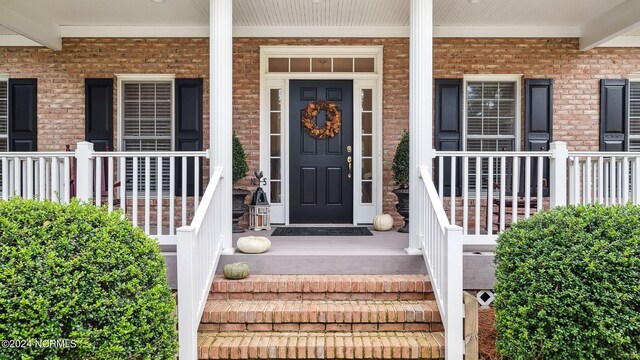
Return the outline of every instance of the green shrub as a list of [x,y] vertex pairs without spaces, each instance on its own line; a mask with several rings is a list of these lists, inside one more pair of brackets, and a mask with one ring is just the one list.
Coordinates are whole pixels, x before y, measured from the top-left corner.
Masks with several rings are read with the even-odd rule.
[[399,187],[403,188],[407,188],[409,183],[409,135],[408,131],[405,131],[402,136],[401,140],[396,149],[396,152],[394,156],[392,166],[393,176],[394,180]]
[[520,221],[499,236],[496,254],[497,269],[496,300],[496,326],[498,333],[497,348],[505,359],[640,359],[640,207],[632,205],[605,207],[599,205],[558,208]]
[[247,161],[247,156],[243,146],[238,137],[234,133],[232,143],[232,166],[233,170],[232,175],[232,180],[234,184],[239,180],[245,177],[249,169]]
[[[0,202],[0,340],[20,340],[31,341],[31,347],[23,348],[0,347],[0,359],[172,359],[177,348],[174,311],[175,307],[167,281],[165,265],[156,243],[128,221],[121,218],[121,212],[108,213],[105,209],[74,201],[67,205],[46,202],[28,201],[13,197],[10,201]],[[67,344],[50,347],[37,347],[35,341],[67,339]]]

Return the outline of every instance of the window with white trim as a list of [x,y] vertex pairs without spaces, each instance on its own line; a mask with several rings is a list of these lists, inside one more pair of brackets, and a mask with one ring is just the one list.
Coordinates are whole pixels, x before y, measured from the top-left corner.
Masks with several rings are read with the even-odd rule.
[[[121,127],[122,151],[141,151],[145,152],[168,151],[173,151],[173,80],[132,80],[121,81]],[[163,192],[169,192],[169,159],[164,157],[162,165]],[[156,183],[158,166],[156,160],[152,159],[150,166],[150,190],[154,192],[158,189]],[[141,192],[145,190],[144,174],[146,169],[144,159],[140,159],[138,163],[138,188]],[[126,179],[133,179],[133,161],[129,159],[126,166]],[[132,184],[127,182],[127,190],[132,191]]]
[[0,78],[0,152],[6,152],[8,149],[8,80],[4,78]]
[[629,98],[629,151],[633,151],[640,152],[640,79],[630,81]]
[[[518,132],[520,101],[520,81],[518,76],[491,75],[470,77],[465,80],[465,93],[464,150],[476,152],[493,151],[518,151]],[[469,185],[471,190],[475,190],[476,176],[476,161],[472,157],[469,162]],[[488,160],[483,158],[482,163],[481,178],[485,179],[488,175]],[[501,170],[499,163],[494,163],[493,167],[494,181],[498,181]],[[483,190],[486,190],[486,181],[483,180]]]

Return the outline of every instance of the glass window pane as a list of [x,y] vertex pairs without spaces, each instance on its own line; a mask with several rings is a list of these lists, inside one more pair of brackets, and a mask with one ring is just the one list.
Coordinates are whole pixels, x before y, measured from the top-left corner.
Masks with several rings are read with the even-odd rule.
[[362,184],[362,188],[361,203],[372,203],[372,182],[368,181],[363,181]]
[[353,72],[353,59],[351,58],[334,58],[333,61],[333,71],[336,72]]
[[268,71],[271,72],[288,72],[289,70],[289,59],[287,58],[269,58],[268,63]]
[[368,135],[364,135],[366,136],[362,136],[362,156],[368,157],[372,156],[372,136]]
[[281,108],[281,89],[271,89],[270,92],[270,109],[273,111],[279,111]]
[[271,179],[276,180],[280,180],[281,178],[281,160],[278,158],[272,158],[270,162],[271,166]]
[[271,181],[271,186],[270,197],[271,203],[281,203],[281,183],[278,181]]
[[354,60],[355,66],[355,72],[375,72],[374,59],[375,58],[357,58]]
[[363,113],[362,116],[362,132],[365,134],[371,134],[372,132],[372,113]]
[[290,63],[291,61],[291,72],[310,72],[310,58],[291,58]]
[[363,89],[362,92],[362,110],[365,111],[372,111],[372,89]]
[[274,156],[279,157],[281,154],[281,147],[280,136],[278,135],[273,135],[271,136],[270,147],[270,152],[271,156]]
[[312,59],[312,72],[331,72],[331,59],[329,58],[316,58]]
[[362,179],[365,180],[372,180],[372,159],[362,159]]
[[279,112],[272,112],[270,115],[270,132],[273,134],[277,134],[281,133],[281,113]]

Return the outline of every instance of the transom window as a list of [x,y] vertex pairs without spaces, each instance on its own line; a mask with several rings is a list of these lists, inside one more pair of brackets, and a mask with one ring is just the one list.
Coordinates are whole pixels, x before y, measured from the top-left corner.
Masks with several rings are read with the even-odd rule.
[[309,72],[318,73],[322,72],[345,73],[376,73],[375,57],[273,57],[268,59],[268,73],[281,73],[298,72],[302,73]]
[[636,151],[640,152],[640,79],[638,80],[634,80],[630,82],[629,101],[629,151]]

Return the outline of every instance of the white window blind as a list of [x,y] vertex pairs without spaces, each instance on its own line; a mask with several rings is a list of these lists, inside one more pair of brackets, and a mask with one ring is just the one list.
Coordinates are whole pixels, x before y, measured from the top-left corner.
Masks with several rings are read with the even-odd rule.
[[[126,81],[123,85],[122,115],[123,119],[123,143],[124,151],[142,151],[146,152],[165,151],[172,151],[172,81],[146,81],[142,82]],[[138,190],[145,191],[144,175],[146,170],[144,158],[138,160]],[[150,191],[157,191],[156,181],[157,177],[157,164],[156,159],[152,157],[150,167]],[[162,175],[163,191],[169,191],[169,159],[163,159]],[[133,165],[132,160],[128,159],[126,169],[128,179],[133,179]],[[127,181],[127,190],[132,190],[132,183]]]
[[630,81],[629,102],[629,151],[640,151],[640,81]]
[[[466,141],[465,145],[467,151],[514,151],[516,140],[517,100],[517,81],[468,81],[466,85],[466,123],[465,133]],[[470,190],[474,191],[476,180],[476,165],[475,158],[469,158],[469,182]],[[486,176],[488,176],[488,160],[483,158],[481,174],[483,185],[483,190],[486,190]],[[494,181],[498,180],[501,169],[499,162],[494,162]]]

